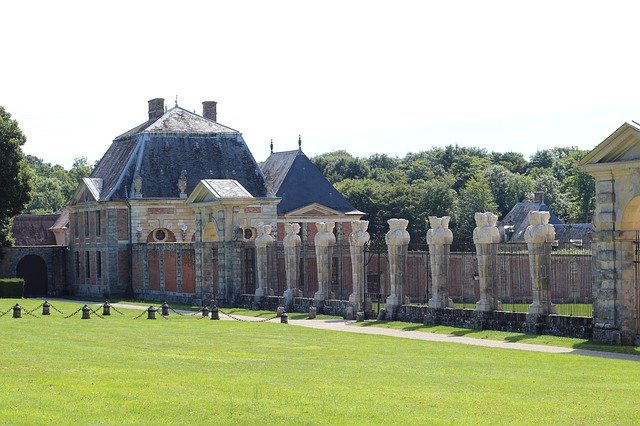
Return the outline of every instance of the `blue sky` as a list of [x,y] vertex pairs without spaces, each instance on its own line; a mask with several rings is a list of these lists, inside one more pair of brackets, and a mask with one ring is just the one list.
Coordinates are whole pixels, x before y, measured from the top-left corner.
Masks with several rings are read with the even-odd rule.
[[74,157],[87,156],[91,162],[99,159],[115,136],[147,120],[147,100],[163,96],[171,108],[177,94],[179,106],[201,113],[201,101],[218,100],[218,122],[240,130],[258,162],[267,158],[271,138],[277,150],[296,149],[298,134],[302,134],[303,150],[310,156],[342,148],[359,157],[379,153],[395,156],[449,144],[486,147],[489,151],[519,151],[528,157],[539,149],[570,145],[590,150],[625,121],[640,120],[640,97],[637,22],[640,5],[633,2],[543,1],[532,2],[478,1],[340,1],[126,2],[118,0],[100,3],[27,1],[4,3],[2,13],[3,65],[0,69],[0,103],[17,119],[28,139],[24,151],[68,168]]

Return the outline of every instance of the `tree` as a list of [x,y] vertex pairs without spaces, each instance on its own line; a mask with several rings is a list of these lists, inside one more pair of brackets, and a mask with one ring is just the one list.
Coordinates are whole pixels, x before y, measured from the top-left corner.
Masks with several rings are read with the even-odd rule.
[[0,105],[0,159],[2,159],[2,167],[0,167],[0,246],[8,246],[13,244],[13,239],[11,233],[11,223],[14,216],[20,213],[30,198],[31,186],[29,178],[29,171],[21,147],[26,142],[26,138],[20,129],[17,122],[11,119],[11,115]]
[[492,212],[496,211],[496,205],[489,184],[485,178],[474,179],[470,180],[460,193],[460,219],[456,230],[454,230],[454,247],[458,250],[473,250],[473,231],[476,225],[474,216],[476,212],[483,212],[487,211]]

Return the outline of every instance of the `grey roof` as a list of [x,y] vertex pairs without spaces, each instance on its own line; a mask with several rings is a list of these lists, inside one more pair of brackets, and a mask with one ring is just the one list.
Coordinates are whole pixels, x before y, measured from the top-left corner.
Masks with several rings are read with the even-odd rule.
[[261,167],[267,183],[268,192],[282,198],[278,208],[278,214],[285,214],[313,203],[317,203],[343,213],[359,213],[343,195],[326,179],[322,173],[301,150],[272,153]]
[[593,230],[593,227],[591,223],[578,223],[574,224],[560,224],[554,225],[556,235],[556,239],[560,244],[564,244],[572,242],[580,242],[581,244],[588,245],[591,241],[591,234]]
[[124,199],[133,197],[133,180],[137,173],[142,179],[141,198],[179,198],[180,194],[177,184],[182,171],[186,170],[187,185],[186,193],[190,193],[200,180],[209,179],[235,179],[254,196],[259,197],[267,196],[263,175],[239,132],[178,107],[174,107],[157,120],[148,121],[117,137],[113,142],[90,177],[102,179],[101,200]]
[[50,229],[54,224],[61,214],[57,213],[55,214],[49,214],[39,215],[25,214],[19,215],[14,218],[11,231],[15,239],[15,246],[22,246],[56,245],[55,236]]
[[500,223],[504,226],[508,226],[513,225],[513,233],[509,241],[510,242],[524,242],[524,234],[526,229],[529,224],[528,217],[528,213],[531,211],[550,211],[550,218],[549,223],[555,225],[563,223],[549,208],[544,202],[540,203],[532,202],[520,202],[515,204],[513,208],[504,217]]

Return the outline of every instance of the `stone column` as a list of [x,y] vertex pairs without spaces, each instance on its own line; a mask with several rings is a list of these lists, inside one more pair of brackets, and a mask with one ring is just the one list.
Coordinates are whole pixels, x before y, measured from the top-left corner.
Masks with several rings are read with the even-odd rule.
[[551,244],[555,239],[555,230],[553,225],[549,224],[550,214],[548,211],[532,211],[528,213],[529,225],[525,232],[524,237],[528,247],[530,272],[533,296],[533,302],[529,307],[528,314],[543,315],[547,315],[551,313],[555,313],[555,307],[551,302],[550,275],[551,253]]
[[333,231],[335,224],[334,222],[316,222],[317,233],[314,239],[316,253],[316,257],[318,281],[318,290],[313,297],[317,303],[328,299],[328,296],[331,282],[333,250],[336,240]]
[[298,234],[300,231],[300,225],[297,223],[287,223],[284,225],[286,234],[283,241],[285,256],[285,265],[287,288],[283,295],[285,302],[285,306],[291,306],[293,303],[293,298],[297,295],[298,291],[300,276],[299,270],[301,238]]
[[349,237],[350,251],[352,270],[352,293],[349,297],[349,301],[356,311],[363,311],[367,310],[367,303],[364,299],[364,287],[365,283],[364,270],[364,245],[370,240],[370,236],[367,230],[369,222],[363,220],[351,221],[352,234]]
[[498,264],[497,260],[498,244],[500,241],[500,235],[496,225],[498,216],[490,212],[481,213],[477,212],[475,215],[476,227],[473,232],[473,239],[475,244],[478,264],[478,270],[480,290],[480,299],[476,304],[476,311],[492,311],[501,309],[501,305],[498,299],[497,292],[498,288],[497,275],[498,273],[497,268]]
[[256,253],[256,264],[257,280],[258,286],[255,292],[255,301],[258,302],[265,296],[269,294],[268,281],[268,247],[274,242],[274,238],[270,235],[272,230],[271,225],[265,225],[263,224],[258,226],[259,236],[255,239]]
[[453,302],[449,299],[448,286],[448,269],[450,253],[450,246],[453,241],[453,233],[448,229],[450,217],[446,216],[439,218],[435,216],[429,216],[429,224],[431,228],[427,232],[427,241],[429,248],[429,252],[432,280],[432,296],[427,303],[430,308],[442,309],[448,307],[453,307]]
[[408,220],[404,219],[388,219],[389,231],[385,236],[385,240],[388,248],[390,279],[390,294],[386,300],[386,305],[387,319],[394,320],[397,314],[398,308],[402,305],[404,297],[404,283],[405,279],[408,244],[410,240],[410,236],[406,229],[408,225]]

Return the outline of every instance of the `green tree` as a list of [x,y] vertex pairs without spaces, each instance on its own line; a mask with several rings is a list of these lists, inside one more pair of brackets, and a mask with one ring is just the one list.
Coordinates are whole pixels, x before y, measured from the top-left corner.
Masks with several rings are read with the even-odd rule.
[[476,226],[474,216],[476,212],[483,212],[488,211],[493,212],[497,209],[491,190],[487,181],[483,176],[477,179],[471,179],[464,188],[460,191],[460,219],[457,226],[454,231],[454,248],[458,250],[474,250],[472,234],[473,236],[473,230]]
[[20,129],[18,124],[4,108],[0,106],[0,156],[2,163],[0,170],[0,246],[8,246],[14,243],[11,233],[11,223],[14,216],[20,213],[29,200],[31,189],[29,177],[29,172],[21,146],[26,142],[26,138]]

